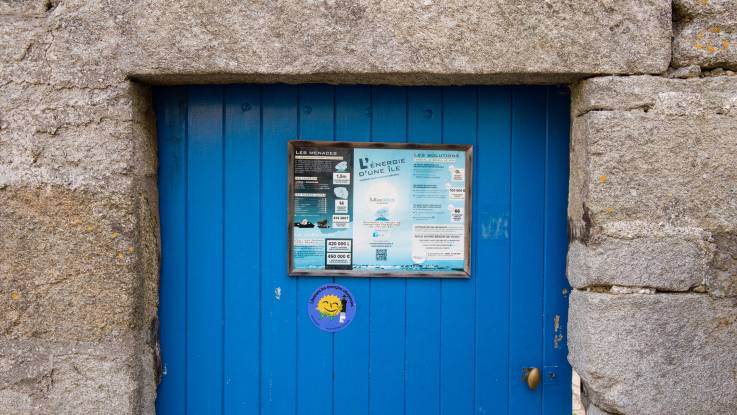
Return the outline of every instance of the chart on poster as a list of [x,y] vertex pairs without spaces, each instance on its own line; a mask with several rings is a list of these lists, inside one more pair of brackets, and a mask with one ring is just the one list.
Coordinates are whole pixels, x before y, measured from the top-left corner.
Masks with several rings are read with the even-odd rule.
[[320,275],[333,274],[367,276],[432,276],[467,277],[469,272],[472,149],[470,145],[438,145],[304,141],[291,141],[289,145],[289,261],[290,275]]

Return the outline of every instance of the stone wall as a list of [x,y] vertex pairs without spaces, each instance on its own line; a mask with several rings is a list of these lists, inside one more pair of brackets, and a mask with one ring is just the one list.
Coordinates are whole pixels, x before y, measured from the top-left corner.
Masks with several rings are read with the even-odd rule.
[[675,0],[672,66],[663,77],[643,76],[591,78],[576,85],[573,91],[571,169],[569,204],[571,236],[568,259],[568,276],[573,288],[569,312],[569,359],[581,377],[590,414],[737,414],[737,210],[737,78],[732,70],[737,69],[737,3],[733,0]]
[[112,15],[84,16],[72,2],[14,1],[0,3],[0,199],[0,406],[2,414],[153,413],[156,372],[156,308],[158,300],[158,239],[155,126],[148,87],[130,82],[112,59],[117,35],[106,23],[112,21]]
[[148,84],[239,82],[326,82],[416,84],[572,83],[594,76],[574,87],[570,211],[572,240],[569,259],[571,284],[570,359],[585,381],[592,410],[619,413],[670,413],[678,401],[693,413],[735,413],[735,383],[735,278],[735,182],[735,78],[726,76],[736,67],[735,0],[663,0],[547,1],[543,0],[443,1],[322,0],[253,2],[160,1],[0,0],[0,205],[0,398],[3,413],[152,413],[157,372],[158,233],[154,121]]
[[737,414],[737,194],[737,77],[715,77],[681,80],[648,76],[592,78],[574,88],[573,103],[571,182],[569,208],[572,241],[569,248],[569,279],[573,287],[569,313],[569,359],[584,382],[589,401],[601,410],[621,414]]

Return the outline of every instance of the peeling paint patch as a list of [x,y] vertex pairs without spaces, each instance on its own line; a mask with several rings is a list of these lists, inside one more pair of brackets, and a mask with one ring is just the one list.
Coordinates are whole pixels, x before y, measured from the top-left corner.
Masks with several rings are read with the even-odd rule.
[[280,300],[281,296],[281,289],[280,287],[276,287],[275,292],[275,298],[278,302]]
[[560,333],[559,333],[554,336],[554,347],[555,349],[559,349],[560,348],[560,344],[563,339],[563,335]]
[[509,216],[502,216],[500,217],[492,217],[487,221],[481,223],[480,228],[481,226],[480,232],[483,239],[509,239]]
[[553,340],[555,349],[559,349],[560,347],[560,343],[563,339],[563,334],[561,333],[560,320],[561,318],[559,314],[556,314],[554,318],[554,335]]

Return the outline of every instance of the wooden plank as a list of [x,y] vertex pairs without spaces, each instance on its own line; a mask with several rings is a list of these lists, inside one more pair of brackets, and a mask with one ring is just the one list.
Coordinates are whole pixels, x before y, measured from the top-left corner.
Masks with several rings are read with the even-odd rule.
[[[376,279],[371,282],[370,325],[369,410],[370,414],[395,414],[404,412],[405,304],[405,291],[406,281],[401,279]],[[394,141],[406,142],[406,88],[386,87],[372,87],[372,140],[384,142]]]
[[213,413],[222,411],[223,355],[222,351],[223,321],[223,104],[222,87],[190,87],[189,91],[188,126],[187,265],[188,270],[187,305],[187,410],[192,413]]
[[272,414],[290,414],[296,412],[296,355],[297,351],[296,328],[296,280],[287,276],[287,262],[282,253],[287,251],[286,233],[283,226],[287,203],[286,197],[287,167],[287,141],[298,135],[297,87],[284,85],[262,86],[262,140],[264,149],[262,158],[261,229],[261,282],[262,311],[261,316],[261,413],[265,415]]
[[224,413],[257,413],[259,404],[259,366],[260,284],[259,277],[261,247],[259,243],[261,235],[258,219],[261,215],[260,197],[261,185],[261,165],[260,120],[261,110],[259,85],[230,86],[225,89],[224,220],[224,250],[225,254],[224,271],[224,390]]
[[522,413],[541,413],[541,388],[531,391],[523,381],[523,368],[528,367],[542,368],[542,322],[543,244],[545,193],[545,141],[546,113],[540,109],[545,108],[545,89],[524,87],[513,90],[512,101],[511,201],[510,302],[510,354],[509,361],[510,403],[509,412],[513,414]]
[[[472,270],[471,278],[464,280],[443,280],[441,284],[441,361],[440,414],[472,413],[474,406],[474,387],[475,281]],[[456,87],[452,88],[443,88],[443,144],[476,144],[477,112],[477,100],[476,87]],[[465,211],[468,220],[473,213]]]
[[[406,414],[437,414],[439,410],[440,366],[440,281],[436,279],[412,279],[407,281],[406,292],[406,341],[405,348],[406,380],[405,390]],[[408,140],[414,143],[440,143],[442,136],[441,126],[442,116],[442,102],[441,89],[434,87],[408,88],[407,130]]]
[[509,87],[478,87],[478,136],[475,152],[478,167],[474,203],[475,216],[474,250],[477,254],[475,262],[476,306],[475,387],[475,412],[479,414],[499,413],[506,414],[508,410],[508,344],[509,292],[510,174],[511,118],[511,91]]
[[[333,373],[333,334],[321,331],[311,321],[305,307],[315,289],[324,284],[332,282],[331,278],[318,276],[314,278],[296,278],[297,288],[297,401],[298,413],[311,414],[321,413],[327,411],[332,402]],[[320,140],[332,140],[334,135],[333,121],[334,117],[333,87],[325,85],[301,85],[299,89],[299,139]],[[293,229],[290,216],[289,229]]]
[[186,87],[156,89],[154,93],[157,118],[157,131],[159,143],[159,182],[161,237],[161,284],[159,312],[163,371],[162,382],[158,389],[157,408],[158,413],[184,413],[186,400],[186,260],[186,219],[187,163],[186,118],[187,104]]
[[[370,296],[369,279],[347,279],[335,278],[337,282],[347,287],[353,295],[356,302],[356,314],[354,320],[347,329],[334,334],[334,349],[333,414],[348,414],[363,415],[368,413],[369,404],[368,400],[369,392],[368,378],[369,362],[369,324]],[[356,141],[370,139],[371,123],[371,91],[369,86],[346,86],[335,88],[335,136],[337,140]]]
[[548,87],[547,106],[548,113],[546,166],[545,239],[544,279],[543,364],[543,414],[564,413],[572,413],[571,388],[571,369],[567,359],[567,340],[566,336],[568,295],[570,287],[565,276],[567,244],[567,204],[569,167],[568,160],[569,121],[570,99],[567,87]]

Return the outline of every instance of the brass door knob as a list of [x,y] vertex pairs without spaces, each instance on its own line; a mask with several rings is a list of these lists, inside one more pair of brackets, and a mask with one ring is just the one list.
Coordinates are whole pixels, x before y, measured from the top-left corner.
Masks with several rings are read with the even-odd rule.
[[524,368],[524,376],[523,380],[527,383],[529,390],[535,390],[539,384],[541,379],[540,370],[534,366],[530,368]]

